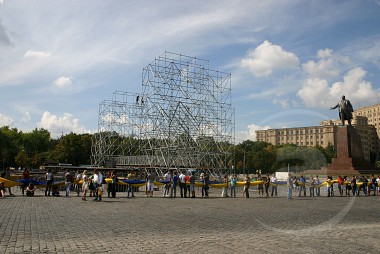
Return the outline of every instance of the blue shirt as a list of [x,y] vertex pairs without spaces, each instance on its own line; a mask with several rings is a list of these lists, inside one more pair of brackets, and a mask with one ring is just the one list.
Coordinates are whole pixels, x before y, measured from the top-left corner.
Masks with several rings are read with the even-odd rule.
[[172,182],[172,186],[177,186],[178,178],[178,177],[179,176],[175,175],[174,174]]

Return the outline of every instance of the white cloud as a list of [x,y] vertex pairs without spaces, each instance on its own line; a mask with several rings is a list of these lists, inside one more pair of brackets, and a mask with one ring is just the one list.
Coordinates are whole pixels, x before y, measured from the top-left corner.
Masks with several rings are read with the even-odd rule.
[[31,116],[29,112],[25,112],[22,118],[21,117],[21,122],[24,123],[29,123],[31,119]]
[[73,82],[72,83],[72,78],[70,77],[65,77],[63,76],[59,78],[55,81],[54,82],[55,85],[59,87],[65,87],[70,86]]
[[50,56],[50,53],[42,51],[28,50],[24,55],[24,57],[25,59],[30,58],[45,58]]
[[251,124],[247,126],[248,130],[244,131],[240,131],[235,133],[235,143],[237,144],[242,142],[245,140],[257,141],[256,140],[256,135],[255,131],[260,130],[264,130],[271,129],[271,127],[269,126],[260,126],[255,124]]
[[336,82],[329,86],[328,81],[324,79],[308,79],[304,82],[303,86],[297,95],[299,96],[307,107],[326,107],[334,105],[339,100],[342,95],[346,95],[347,99],[350,99],[352,102],[360,104],[361,103],[365,105],[375,102],[376,98],[380,95],[380,89],[373,89],[371,82],[365,80],[366,71],[359,67],[356,68],[352,69],[345,74],[342,81]]
[[267,76],[271,75],[275,70],[294,69],[299,66],[299,60],[297,56],[293,53],[285,51],[279,45],[274,45],[268,41],[265,41],[255,49],[249,52],[246,58],[242,59],[241,62],[242,67],[247,67],[254,75],[258,77]]
[[[380,89],[373,89],[371,82],[364,80],[366,75],[366,71],[359,67],[358,67],[349,71],[344,77],[343,82],[337,82],[333,84],[330,93],[332,96],[336,97],[340,96],[344,94],[349,97],[353,100],[361,102],[366,102],[375,100],[379,94]],[[339,95],[337,91],[341,92]]]
[[299,91],[297,95],[302,99],[304,103],[307,107],[311,107],[326,106],[326,104],[324,100],[329,92],[328,82],[326,80],[318,79],[314,79],[310,78],[305,81],[302,87]]
[[14,120],[8,117],[1,114],[0,115],[0,126],[13,126],[14,124]]
[[38,123],[39,127],[42,128],[49,130],[51,133],[52,137],[55,137],[72,132],[79,134],[89,132],[80,124],[78,119],[74,118],[72,114],[66,113],[65,112],[63,116],[58,116],[54,115],[47,111],[45,111],[42,116],[41,119],[40,123]]
[[339,63],[342,61],[337,57],[333,55],[333,51],[330,49],[326,49],[322,50],[319,50],[318,53],[319,62],[311,61],[311,60],[301,65],[304,71],[310,78],[317,79],[330,78],[337,77],[340,73]]

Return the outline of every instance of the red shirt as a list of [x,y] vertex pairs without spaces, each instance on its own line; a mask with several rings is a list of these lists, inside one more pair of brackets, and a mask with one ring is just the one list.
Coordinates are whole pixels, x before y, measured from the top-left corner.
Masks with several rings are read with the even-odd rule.
[[30,173],[29,175],[29,171],[24,171],[23,174],[23,178],[25,179],[29,179]]

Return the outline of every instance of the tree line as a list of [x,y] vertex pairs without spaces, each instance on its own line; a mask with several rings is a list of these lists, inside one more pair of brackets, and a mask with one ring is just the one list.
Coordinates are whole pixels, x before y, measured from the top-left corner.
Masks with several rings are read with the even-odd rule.
[[[44,162],[69,163],[73,165],[87,165],[91,164],[91,156],[92,134],[80,134],[70,133],[54,139],[48,130],[37,128],[30,132],[23,132],[15,128],[11,128],[5,126],[0,128],[0,155],[2,168],[11,167],[24,167],[39,168]],[[237,173],[258,173],[265,174],[283,170],[286,171],[288,167],[292,167],[292,171],[299,171],[313,169],[319,169],[331,162],[331,158],[335,156],[334,146],[330,145],[325,148],[317,146],[315,147],[303,147],[289,144],[277,146],[264,142],[256,142],[247,140],[234,146],[234,171]]]
[[30,132],[24,132],[20,131],[16,128],[10,128],[7,126],[0,127],[0,162],[3,169],[9,167],[25,167],[38,168],[46,161],[72,163],[73,165],[90,164],[91,150],[91,134],[80,134],[70,133],[62,136],[56,139],[51,138],[51,135],[49,131],[42,128],[40,129],[37,128]]

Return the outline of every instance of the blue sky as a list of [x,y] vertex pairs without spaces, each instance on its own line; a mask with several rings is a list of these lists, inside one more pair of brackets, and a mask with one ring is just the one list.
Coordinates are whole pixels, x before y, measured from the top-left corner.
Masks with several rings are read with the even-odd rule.
[[321,120],[338,119],[338,112],[329,110],[330,106],[334,106],[343,94],[350,100],[355,108],[380,103],[380,0],[342,1],[266,0],[236,1],[232,0],[184,1],[167,0],[153,1],[43,0],[26,1],[18,0],[0,0],[0,126],[7,125],[29,132],[37,127],[49,130],[54,138],[70,132],[80,133],[97,132],[99,104],[102,100],[111,99],[115,90],[140,93],[142,69],[166,51],[174,52],[210,60],[210,68],[232,74],[232,100],[236,113],[235,118],[236,143],[248,139],[255,140],[255,130],[270,128],[297,127],[318,125]]

